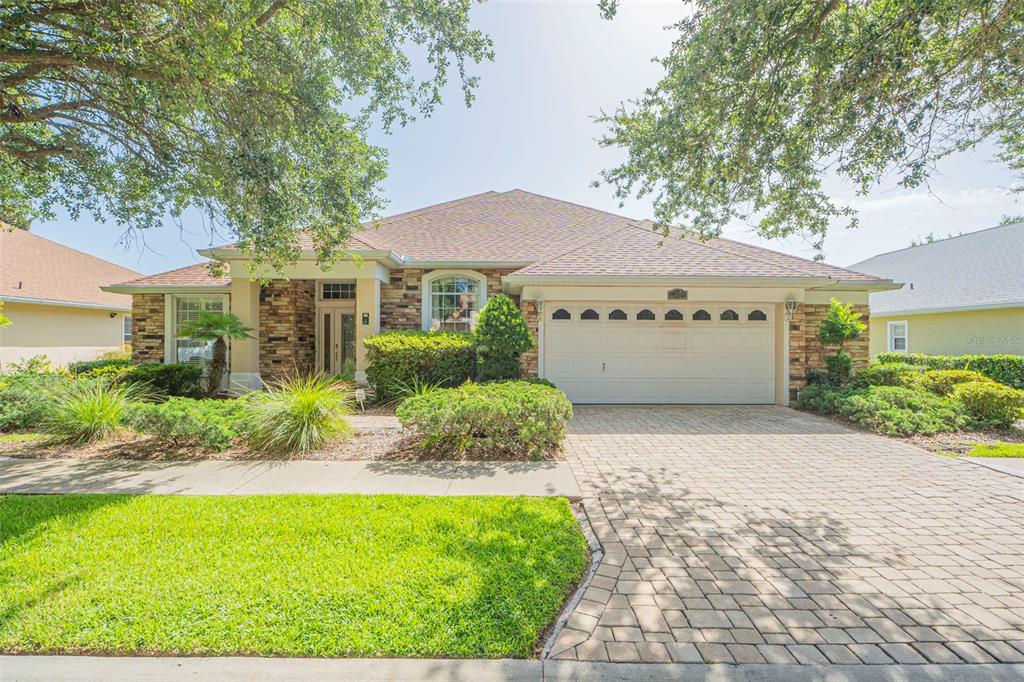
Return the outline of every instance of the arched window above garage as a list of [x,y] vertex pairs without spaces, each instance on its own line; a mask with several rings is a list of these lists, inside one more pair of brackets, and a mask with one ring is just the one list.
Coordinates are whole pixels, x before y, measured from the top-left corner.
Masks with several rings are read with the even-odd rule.
[[747,316],[747,321],[767,321],[767,315],[762,310],[756,309],[750,311]]

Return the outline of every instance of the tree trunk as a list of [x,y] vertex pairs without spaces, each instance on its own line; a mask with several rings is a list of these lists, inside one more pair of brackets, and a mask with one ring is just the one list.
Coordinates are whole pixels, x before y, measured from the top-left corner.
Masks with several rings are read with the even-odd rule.
[[216,395],[220,388],[221,381],[227,362],[226,356],[227,352],[227,348],[225,340],[221,337],[216,339],[213,346],[213,355],[208,374],[208,393],[211,397]]

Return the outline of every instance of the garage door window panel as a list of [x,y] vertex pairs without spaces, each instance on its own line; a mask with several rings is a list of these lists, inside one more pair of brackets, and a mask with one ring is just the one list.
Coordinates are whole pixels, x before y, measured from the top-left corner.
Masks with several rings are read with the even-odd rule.
[[583,311],[580,316],[580,320],[594,321],[600,319],[600,315],[596,310],[588,308]]
[[765,312],[759,309],[753,309],[748,313],[747,318],[748,321],[761,322],[767,322],[767,316]]
[[552,315],[552,320],[572,320],[572,315],[568,310],[564,308],[558,308]]
[[735,310],[731,309],[724,309],[720,314],[719,319],[722,321],[732,322],[735,321],[739,321],[739,315]]
[[683,313],[676,309],[670,309],[665,312],[664,317],[665,321],[674,322],[680,322],[684,321],[684,317]]
[[711,314],[707,310],[703,309],[698,309],[693,313],[692,318],[693,321],[700,322],[711,321]]
[[623,310],[619,309],[613,309],[608,315],[608,320],[617,321],[624,321],[628,319],[627,315]]

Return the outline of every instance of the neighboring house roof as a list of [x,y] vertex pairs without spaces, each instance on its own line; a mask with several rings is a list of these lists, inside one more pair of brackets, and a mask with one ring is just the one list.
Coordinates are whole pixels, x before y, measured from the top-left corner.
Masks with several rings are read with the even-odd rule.
[[164,287],[207,287],[228,286],[231,278],[225,273],[220,276],[215,277],[210,273],[210,262],[203,262],[173,270],[118,283],[117,287],[151,287],[155,288]]
[[853,265],[853,269],[906,283],[902,289],[871,294],[872,315],[1003,307],[1024,306],[1024,222],[1017,222],[879,255]]
[[33,234],[24,230],[7,228],[0,224],[0,299],[6,300],[118,309],[131,309],[131,296],[103,291],[100,287],[111,282],[138,277],[139,273]]
[[[892,285],[875,277],[724,239],[701,242],[693,238],[665,237],[651,229],[653,224],[517,189],[505,192],[487,192],[392,216],[370,223],[352,237],[352,252],[386,252],[394,263],[408,267],[483,266],[491,265],[524,266],[511,277],[535,280],[541,277],[608,276],[627,277],[730,277],[820,280],[824,279],[880,286]],[[204,269],[187,268],[117,285],[127,287],[227,284],[227,279],[215,280]],[[225,245],[201,253],[231,257],[238,253],[236,245]],[[308,235],[300,235],[300,244],[307,252],[313,245]]]

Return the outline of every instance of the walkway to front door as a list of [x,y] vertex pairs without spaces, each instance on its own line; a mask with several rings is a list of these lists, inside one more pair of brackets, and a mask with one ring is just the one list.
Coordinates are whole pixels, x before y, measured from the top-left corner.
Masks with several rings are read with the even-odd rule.
[[780,407],[580,407],[571,425],[566,451],[582,490],[586,512],[606,552],[596,576],[551,653],[557,658],[624,661],[827,663],[1024,662],[1024,486],[1019,478],[929,453],[897,441],[848,430],[832,422]]

